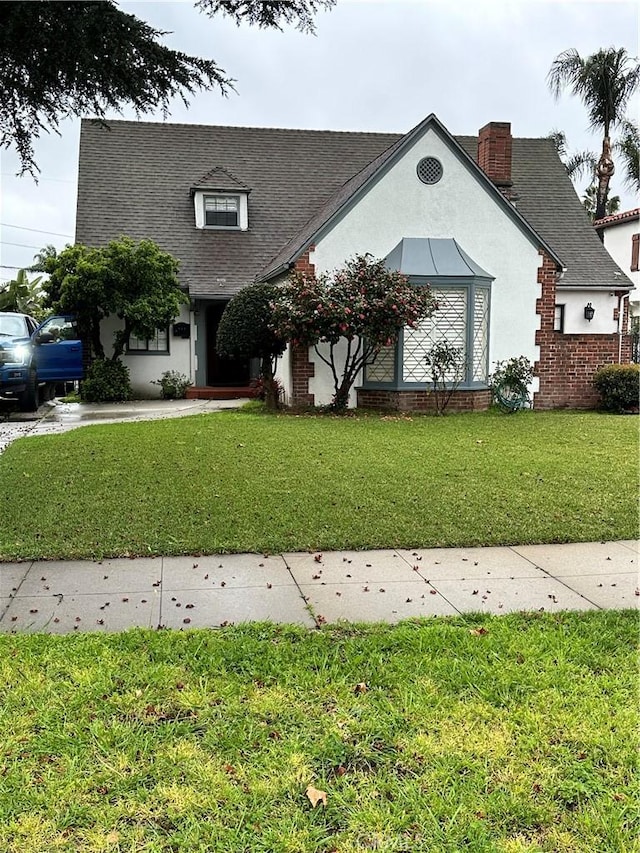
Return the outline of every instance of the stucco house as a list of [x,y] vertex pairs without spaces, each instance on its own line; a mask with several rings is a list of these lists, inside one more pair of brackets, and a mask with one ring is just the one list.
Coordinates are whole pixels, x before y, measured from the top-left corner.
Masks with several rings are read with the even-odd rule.
[[[590,381],[599,365],[629,360],[628,297],[633,286],[600,242],[549,139],[512,138],[510,124],[491,121],[474,136],[453,137],[434,114],[403,135],[109,121],[109,130],[85,119],[81,130],[76,241],[99,246],[121,235],[152,239],[180,260],[180,277],[191,302],[172,327],[149,341],[132,340],[125,358],[137,393],[152,394],[151,381],[170,368],[190,376],[197,396],[245,394],[255,365],[220,360],[214,351],[217,326],[226,302],[248,282],[282,280],[293,269],[322,272],[339,268],[349,257],[367,252],[406,274],[417,287],[429,283],[436,293],[440,309],[417,330],[408,330],[359,377],[350,404],[406,409],[430,408],[425,354],[435,340],[445,338],[463,349],[469,366],[451,406],[461,409],[485,408],[491,402],[486,379],[496,361],[523,355],[535,364],[533,403],[537,408],[596,405],[597,398]],[[312,350],[289,347],[278,368],[288,402],[326,404],[332,397],[332,383],[327,369]]]
[[633,209],[608,216],[594,222],[594,228],[601,235],[605,247],[618,265],[630,279],[636,290],[630,294],[630,312],[632,316],[640,317],[640,208]]

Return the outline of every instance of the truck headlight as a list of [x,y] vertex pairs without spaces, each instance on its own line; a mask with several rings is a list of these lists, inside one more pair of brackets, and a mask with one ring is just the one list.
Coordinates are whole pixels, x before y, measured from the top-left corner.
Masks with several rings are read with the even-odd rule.
[[6,348],[7,349],[0,350],[0,362],[7,364],[16,364],[23,365],[27,359],[28,349],[25,345],[19,345],[18,346]]

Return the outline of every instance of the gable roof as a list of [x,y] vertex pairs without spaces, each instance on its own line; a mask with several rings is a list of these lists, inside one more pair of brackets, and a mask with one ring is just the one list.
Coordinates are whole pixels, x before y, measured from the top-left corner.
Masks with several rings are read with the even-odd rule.
[[559,266],[563,266],[562,261],[548,243],[542,239],[479,167],[474,158],[467,153],[436,117],[433,112],[333,194],[308,223],[279,252],[260,275],[261,280],[267,279],[286,269],[306,247],[318,241],[323,233],[347,210],[351,208],[373,183],[381,177],[402,155],[413,143],[431,127],[447,142],[454,152],[470,169],[474,177],[482,183],[485,189],[530,238],[535,243],[546,250]]
[[241,182],[219,165],[212,169],[199,180],[192,185],[191,190],[234,191],[249,192],[250,188]]
[[[406,134],[363,133],[110,121],[107,129],[88,119],[81,126],[76,241],[101,246],[124,233],[136,239],[150,238],[180,260],[180,279],[194,297],[228,298],[297,246],[308,247],[299,239],[347,202],[407,144],[424,122]],[[513,138],[513,192],[519,197],[515,211],[477,168],[475,173],[511,215],[516,216],[568,268],[562,285],[620,287],[619,270],[594,232],[550,140]],[[205,182],[228,183],[220,189],[231,189],[230,180],[235,181],[235,190],[251,188],[248,231],[195,229],[193,189],[217,189]],[[451,138],[460,156],[476,162],[477,137]],[[434,115],[425,121],[438,122]]]

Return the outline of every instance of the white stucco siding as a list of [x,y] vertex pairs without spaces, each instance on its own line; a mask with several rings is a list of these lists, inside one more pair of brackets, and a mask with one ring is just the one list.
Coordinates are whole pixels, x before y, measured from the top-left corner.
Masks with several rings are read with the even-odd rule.
[[284,397],[283,402],[288,405],[291,403],[291,381],[290,346],[287,346],[282,356],[277,359],[275,375],[276,380],[282,384]]
[[[564,327],[563,331],[567,334],[613,334],[619,332],[618,321],[614,316],[614,311],[618,310],[619,300],[616,295],[607,291],[567,290],[562,290],[560,285],[556,293],[556,304],[564,304]],[[590,302],[595,312],[592,320],[588,321],[584,316],[584,309]],[[621,310],[625,306],[621,305]]]
[[[185,322],[191,325],[191,339],[173,337],[172,323],[169,327],[169,353],[147,353],[125,354],[121,359],[129,369],[132,389],[135,396],[141,398],[155,398],[160,396],[160,386],[151,384],[153,380],[158,380],[165,371],[172,370],[186,375],[193,382],[195,378],[195,369],[193,365],[193,341],[195,325],[189,310],[185,305],[174,322]],[[101,325],[101,336],[107,357],[112,353],[113,334],[122,324],[115,316],[104,319]]]
[[[413,145],[326,234],[320,237],[310,258],[319,273],[334,270],[355,254],[369,252],[378,257],[385,257],[403,237],[455,238],[468,255],[495,278],[492,286],[490,330],[490,368],[498,360],[524,355],[533,362],[538,356],[534,333],[539,327],[539,317],[536,313],[536,300],[540,294],[537,273],[541,258],[536,247],[490,193],[471,173],[436,130],[430,128]],[[443,165],[443,176],[437,184],[425,185],[417,178],[416,165],[425,156],[435,156]],[[316,377],[312,382],[317,404],[328,403],[327,388],[333,388],[329,370],[316,360]]]
[[[313,348],[310,348],[309,359],[315,364],[314,375],[309,381],[309,391],[313,394],[316,405],[327,405],[332,402],[335,392],[333,377],[330,369],[322,360]],[[342,365],[346,356],[347,344],[346,339],[341,339],[334,347],[334,356],[337,364]],[[348,406],[355,407],[357,403],[357,396],[354,389],[361,381],[361,371],[350,392]],[[324,357],[329,358],[330,350],[330,344],[319,344],[318,349]],[[358,346],[356,341],[353,346]]]
[[631,291],[630,298],[631,313],[635,316],[640,316],[640,270],[631,271],[632,243],[632,235],[640,233],[640,221],[637,219],[616,224],[604,229],[604,246],[621,269],[633,282],[635,290]]

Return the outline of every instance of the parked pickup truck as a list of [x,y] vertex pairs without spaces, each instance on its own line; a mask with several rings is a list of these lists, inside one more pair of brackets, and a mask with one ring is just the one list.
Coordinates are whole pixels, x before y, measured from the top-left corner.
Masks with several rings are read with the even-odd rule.
[[[54,396],[56,384],[78,380],[83,377],[83,354],[75,320],[72,316],[52,316],[30,332],[32,322],[26,325],[24,337],[2,335],[0,326],[0,400],[17,402],[22,411],[35,411],[40,403]],[[3,314],[0,318],[15,317],[24,316]]]

